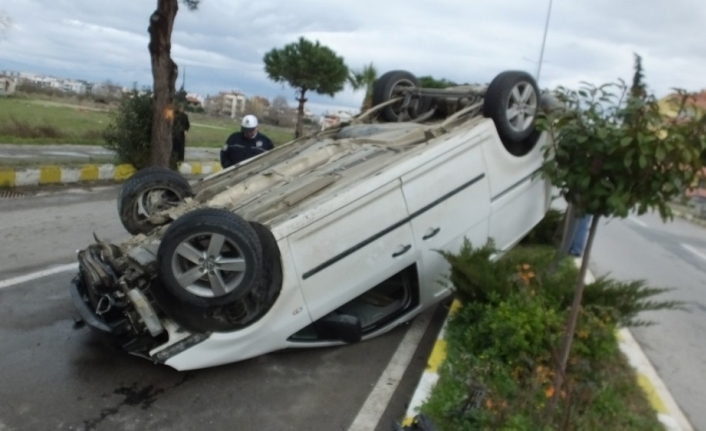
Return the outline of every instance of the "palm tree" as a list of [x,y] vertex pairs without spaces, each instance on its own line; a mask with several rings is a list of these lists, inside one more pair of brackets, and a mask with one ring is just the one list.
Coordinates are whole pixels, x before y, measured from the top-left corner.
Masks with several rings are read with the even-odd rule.
[[352,87],[356,90],[364,88],[366,92],[364,100],[361,109],[361,113],[372,107],[372,95],[375,82],[378,78],[377,71],[372,62],[368,65],[365,65],[360,73],[352,70],[348,79]]

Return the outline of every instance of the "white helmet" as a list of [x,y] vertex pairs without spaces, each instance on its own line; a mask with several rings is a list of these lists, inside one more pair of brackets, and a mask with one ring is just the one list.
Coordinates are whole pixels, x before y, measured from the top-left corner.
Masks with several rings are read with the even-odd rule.
[[242,129],[248,131],[253,129],[257,127],[258,126],[258,122],[257,118],[253,115],[247,115],[243,117],[241,124]]

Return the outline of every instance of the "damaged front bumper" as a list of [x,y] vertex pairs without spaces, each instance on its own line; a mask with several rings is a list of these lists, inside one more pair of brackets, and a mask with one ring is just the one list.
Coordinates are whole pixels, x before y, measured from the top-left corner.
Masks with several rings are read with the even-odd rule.
[[79,271],[72,281],[70,288],[70,294],[76,310],[84,322],[92,328],[110,335],[121,348],[130,353],[161,363],[208,338],[208,334],[195,333],[182,329],[165,315],[150,292],[150,285],[156,281],[149,266],[146,268],[133,261],[116,246],[98,241],[78,253]]

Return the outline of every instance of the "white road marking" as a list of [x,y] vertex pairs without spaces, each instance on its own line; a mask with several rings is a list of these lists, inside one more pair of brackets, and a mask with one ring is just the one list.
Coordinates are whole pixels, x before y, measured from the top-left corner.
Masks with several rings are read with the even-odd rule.
[[73,263],[54,267],[40,271],[9,279],[0,281],[0,290],[19,284],[34,280],[56,274],[70,271],[78,269],[78,263]]
[[350,427],[347,431],[369,431],[376,428],[388,404],[411,360],[431,320],[431,315],[420,315],[412,323],[386,368],[382,374]]
[[702,259],[706,260],[706,255],[702,253],[693,247],[689,245],[682,243],[681,242],[681,246],[688,251]]
[[629,215],[629,220],[630,220],[635,223],[641,226],[646,228],[648,225],[642,221],[634,217],[630,216]]

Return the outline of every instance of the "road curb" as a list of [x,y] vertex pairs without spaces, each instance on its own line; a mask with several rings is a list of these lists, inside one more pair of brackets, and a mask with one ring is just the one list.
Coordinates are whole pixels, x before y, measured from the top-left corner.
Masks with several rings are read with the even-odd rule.
[[[629,363],[636,373],[637,382],[646,395],[653,409],[657,412],[658,418],[667,431],[695,431],[691,425],[637,342],[627,328],[620,328],[616,333],[620,350],[627,358]],[[406,427],[412,425],[421,407],[428,399],[439,378],[438,369],[445,359],[447,344],[445,338],[445,333],[449,319],[457,312],[461,305],[458,299],[454,301],[440,331],[432,351],[427,360],[427,365],[416,387],[405,415],[402,425]],[[585,284],[594,283],[595,278],[589,269],[585,277]],[[581,259],[575,259],[576,265],[580,267]]]
[[701,219],[697,217],[695,217],[691,214],[686,213],[676,209],[672,208],[672,212],[675,217],[678,217],[688,221],[695,224],[699,225],[703,227],[706,227],[706,220]]
[[[132,164],[85,164],[77,167],[68,167],[57,165],[45,165],[33,168],[20,169],[16,168],[0,168],[0,187],[12,187],[80,183],[101,180],[124,181],[137,171]],[[183,162],[178,165],[179,172],[185,175],[193,175],[210,174],[222,170],[220,162]]]
[[440,330],[432,350],[428,358],[426,367],[418,383],[405,415],[402,425],[406,427],[412,425],[415,417],[418,413],[419,408],[425,403],[430,395],[433,388],[438,380],[439,376],[438,372],[439,368],[446,358],[446,353],[447,343],[445,339],[445,334],[449,319],[461,308],[461,304],[456,298],[452,303],[446,318]]
[[[658,418],[668,431],[694,431],[690,424],[640,346],[634,338],[628,328],[620,328],[616,332],[619,348],[626,357],[630,365],[635,371],[638,384],[646,395],[653,409],[657,412]],[[588,269],[584,283],[589,284],[595,282],[595,277]],[[575,259],[576,266],[580,267],[581,259]]]

